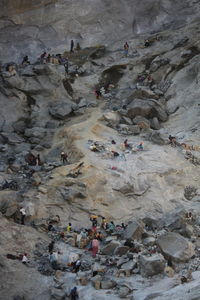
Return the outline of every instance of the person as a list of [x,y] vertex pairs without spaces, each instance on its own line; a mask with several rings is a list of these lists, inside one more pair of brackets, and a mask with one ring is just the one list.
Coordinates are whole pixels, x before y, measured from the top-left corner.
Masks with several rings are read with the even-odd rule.
[[73,266],[73,270],[72,271],[76,273],[78,272],[81,266],[81,261],[79,259],[75,262],[74,262]]
[[65,154],[64,150],[62,153],[61,151],[61,160],[63,163],[64,164],[66,162],[68,162],[68,156],[66,152]]
[[40,57],[41,63],[46,63],[46,54],[48,53],[44,52],[43,52]]
[[67,230],[67,232],[71,232],[72,230],[72,224],[70,223],[68,223]]
[[36,166],[41,166],[41,162],[40,155],[39,153],[36,157]]
[[30,62],[28,56],[26,56],[28,55],[24,56],[22,63],[22,65],[26,65],[31,63]]
[[52,254],[54,249],[55,241],[51,241],[51,242],[48,246],[49,253]]
[[99,99],[101,95],[101,94],[100,90],[95,90],[95,93],[96,99]]
[[102,216],[102,220],[101,227],[105,230],[106,229],[107,221],[104,216],[103,218]]
[[150,41],[147,39],[146,38],[144,45],[145,47],[149,47],[150,45]]
[[140,151],[144,150],[143,143],[144,142],[139,142],[141,143],[137,146],[137,150]]
[[129,47],[128,43],[126,42],[124,45],[124,53],[126,57],[128,55]]
[[127,138],[124,142],[124,147],[126,148],[130,148],[130,145],[128,144],[128,140]]
[[79,297],[77,289],[77,287],[74,287],[70,292],[70,300],[77,300]]
[[171,145],[172,147],[176,147],[176,137],[169,135],[169,137],[168,137]]
[[119,156],[119,153],[113,150],[111,152],[115,158],[116,157]]
[[70,52],[73,53],[74,51],[74,42],[75,41],[71,40],[70,45]]
[[67,58],[64,64],[65,71],[65,75],[66,77],[69,71],[69,63]]
[[24,253],[22,257],[22,262],[23,264],[27,264],[29,260],[28,261],[27,253]]
[[76,45],[76,50],[79,51],[81,50],[80,43],[78,41]]
[[92,255],[95,259],[97,252],[98,254],[99,246],[99,242],[95,237],[92,241]]
[[126,225],[123,223],[121,223],[122,230],[123,228],[125,230],[127,226],[128,225]]
[[98,152],[100,150],[97,149],[97,145],[95,143],[90,146],[90,150],[94,152]]
[[20,209],[21,217],[21,224],[24,225],[26,224],[24,224],[26,213],[26,212],[25,208],[21,207]]
[[48,53],[46,60],[47,63],[50,63],[51,59],[51,55],[49,54]]
[[111,221],[108,225],[108,229],[111,233],[112,232],[115,230],[115,225],[113,221]]

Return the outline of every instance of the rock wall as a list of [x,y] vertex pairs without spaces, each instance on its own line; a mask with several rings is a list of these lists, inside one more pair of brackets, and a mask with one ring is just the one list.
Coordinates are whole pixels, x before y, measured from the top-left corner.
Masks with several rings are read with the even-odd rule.
[[192,20],[198,15],[199,9],[199,5],[197,1],[174,1],[170,0],[166,1],[160,0],[141,1],[121,0],[116,1],[100,0],[79,0],[75,1],[69,0],[47,0],[31,1],[10,1],[1,1],[0,6],[0,60],[4,60],[4,53],[7,53],[7,58],[16,60],[20,60],[24,54],[28,54],[35,58],[44,50],[60,52],[69,48],[69,40],[73,39],[80,42],[82,46],[105,43],[110,44],[114,41],[122,39],[130,39],[133,35],[148,32],[157,31],[168,28],[174,28]]

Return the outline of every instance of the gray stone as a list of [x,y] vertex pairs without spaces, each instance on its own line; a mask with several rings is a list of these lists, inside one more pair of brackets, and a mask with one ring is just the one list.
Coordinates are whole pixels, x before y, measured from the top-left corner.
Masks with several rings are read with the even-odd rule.
[[60,120],[64,120],[69,116],[72,111],[72,104],[67,102],[61,101],[57,102],[59,103],[54,103],[50,105],[49,110],[50,115],[55,118]]
[[136,240],[134,239],[138,240],[141,239],[142,234],[144,231],[144,224],[140,219],[139,221],[135,219],[136,220],[134,220],[129,224],[128,225],[124,232],[123,237],[125,239],[129,239]]
[[136,267],[137,263],[135,260],[131,260],[127,262],[122,265],[121,264],[121,268],[122,270],[131,271]]
[[175,261],[180,262],[185,262],[189,260],[195,253],[194,249],[194,245],[179,234],[173,232],[169,232],[159,237],[157,243],[166,258],[171,258]]
[[158,117],[154,117],[151,121],[151,128],[157,130],[159,130],[161,127],[159,122],[157,118]]
[[125,246],[120,246],[116,248],[114,252],[114,255],[121,256],[125,254],[129,251],[129,247]]
[[133,123],[137,125],[141,128],[149,128],[150,126],[150,121],[145,118],[141,116],[137,116],[133,119]]
[[166,143],[165,139],[163,138],[160,132],[154,131],[150,133],[149,136],[149,140],[154,143],[160,145],[165,145]]
[[36,127],[32,128],[28,128],[26,129],[24,134],[26,137],[40,139],[44,138],[44,137],[46,134],[46,129],[45,129],[41,127]]
[[141,255],[139,259],[140,270],[142,275],[146,277],[156,275],[163,272],[165,267],[165,261],[164,257],[160,254],[155,254],[151,256],[147,256]]
[[120,243],[117,241],[111,241],[108,245],[104,246],[101,250],[101,253],[105,255],[113,255],[115,249],[119,246],[120,246]]
[[112,289],[116,286],[116,282],[113,280],[108,280],[110,279],[101,281],[101,288],[104,289]]
[[156,243],[156,239],[153,237],[148,237],[146,238],[142,240],[144,241],[142,241],[145,246],[151,246],[155,244]]

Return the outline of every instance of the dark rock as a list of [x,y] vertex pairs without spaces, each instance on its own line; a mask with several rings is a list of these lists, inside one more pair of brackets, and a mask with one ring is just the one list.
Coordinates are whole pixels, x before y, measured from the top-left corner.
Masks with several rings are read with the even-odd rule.
[[125,254],[129,251],[129,247],[125,246],[120,246],[116,248],[114,252],[114,255],[121,256]]
[[152,129],[157,130],[159,130],[161,127],[157,117],[154,117],[151,121],[150,125]]
[[51,116],[55,118],[60,120],[64,120],[69,116],[72,111],[72,104],[67,102],[61,101],[57,103],[52,103],[49,108],[49,112]]
[[194,186],[186,186],[184,190],[184,197],[188,200],[192,200],[192,198],[194,198],[197,194],[197,188]]
[[165,139],[163,138],[160,132],[154,131],[152,132],[151,132],[149,136],[149,140],[154,143],[160,145],[165,145],[166,143]]

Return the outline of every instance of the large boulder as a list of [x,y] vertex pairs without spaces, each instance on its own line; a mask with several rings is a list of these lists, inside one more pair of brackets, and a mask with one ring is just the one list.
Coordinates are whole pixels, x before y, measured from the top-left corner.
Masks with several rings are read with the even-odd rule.
[[102,254],[107,255],[113,255],[115,249],[119,246],[120,246],[120,243],[117,241],[113,241],[115,240],[111,241],[108,245],[104,246],[101,250]]
[[56,119],[63,120],[65,120],[70,114],[73,110],[73,104],[70,102],[60,101],[56,103],[52,103],[49,108],[49,112],[52,117]]
[[194,249],[194,245],[179,234],[173,232],[169,232],[159,237],[157,243],[166,258],[170,258],[178,262],[185,262],[189,260],[195,253]]
[[139,261],[141,274],[146,277],[155,275],[163,272],[165,267],[165,261],[164,257],[160,254],[155,254],[151,256],[147,256],[141,255]]
[[124,239],[129,239],[136,240],[134,239],[138,240],[141,239],[142,234],[144,231],[144,226],[145,224],[140,220],[133,220],[131,223],[130,222],[124,232],[124,236],[123,234]]

